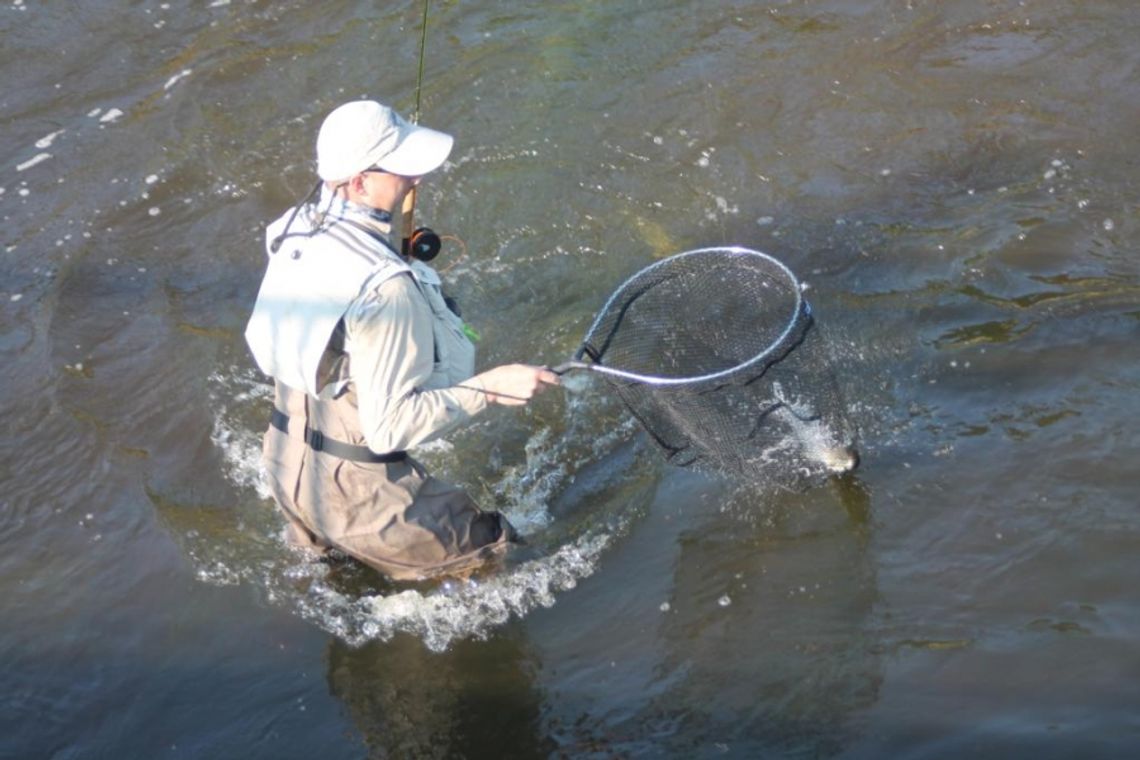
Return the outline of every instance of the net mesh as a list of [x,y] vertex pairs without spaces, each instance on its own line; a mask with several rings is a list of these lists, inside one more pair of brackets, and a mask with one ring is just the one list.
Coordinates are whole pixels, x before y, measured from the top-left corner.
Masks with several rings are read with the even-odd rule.
[[579,356],[593,362],[592,369],[604,374],[672,464],[743,474],[757,474],[766,464],[798,453],[830,470],[848,469],[855,464],[844,460],[849,436],[843,431],[841,405],[824,346],[795,276],[778,259],[744,248],[708,248],[676,255],[645,268],[626,281],[604,306],[584,340]]

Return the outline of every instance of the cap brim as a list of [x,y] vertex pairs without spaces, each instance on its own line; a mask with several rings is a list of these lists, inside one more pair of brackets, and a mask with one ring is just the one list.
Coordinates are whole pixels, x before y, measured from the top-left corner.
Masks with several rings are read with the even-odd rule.
[[410,130],[393,151],[380,160],[375,165],[388,172],[402,176],[415,177],[424,175],[440,167],[446,160],[452,148],[453,136],[429,128],[412,125]]

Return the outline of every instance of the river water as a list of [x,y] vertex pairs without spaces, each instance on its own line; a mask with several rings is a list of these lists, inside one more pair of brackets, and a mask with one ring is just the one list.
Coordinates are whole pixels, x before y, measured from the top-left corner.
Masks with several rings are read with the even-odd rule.
[[778,256],[805,280],[863,456],[855,475],[787,487],[781,478],[745,485],[666,466],[605,386],[581,377],[523,410],[496,409],[421,456],[519,525],[533,540],[506,567],[468,582],[396,587],[360,567],[316,564],[286,548],[256,460],[270,400],[240,337],[262,272],[262,226],[309,189],[314,135],[324,114],[344,100],[369,95],[412,110],[421,12],[418,3],[93,0],[75,4],[4,0],[0,188],[0,374],[5,435],[0,440],[0,757],[761,757],[1123,757],[1140,748],[1140,571],[1136,416],[1140,403],[1140,172],[1140,6],[1124,0],[791,0],[776,2],[439,2],[431,4],[421,120],[458,136],[451,162],[422,188],[419,219],[454,237],[440,264],[481,338],[480,367],[511,360],[557,363],[568,357],[608,293],[629,273],[668,254],[708,245],[744,244]]

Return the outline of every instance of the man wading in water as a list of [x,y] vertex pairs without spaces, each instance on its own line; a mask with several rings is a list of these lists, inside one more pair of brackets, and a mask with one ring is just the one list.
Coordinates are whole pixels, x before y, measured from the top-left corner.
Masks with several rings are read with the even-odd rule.
[[442,165],[452,148],[452,136],[408,123],[389,108],[371,100],[342,104],[325,118],[317,139],[318,185],[308,199],[272,223],[266,232],[268,265],[245,335],[260,369],[275,379],[275,406],[262,449],[274,497],[287,519],[292,540],[320,551],[338,549],[396,579],[415,579],[468,569],[504,549],[516,535],[501,513],[481,511],[466,493],[433,477],[405,451],[464,424],[491,403],[520,405],[558,377],[546,369],[519,364],[504,365],[474,376],[474,349],[459,318],[444,301],[437,273],[421,261],[401,255],[391,216],[421,177]]

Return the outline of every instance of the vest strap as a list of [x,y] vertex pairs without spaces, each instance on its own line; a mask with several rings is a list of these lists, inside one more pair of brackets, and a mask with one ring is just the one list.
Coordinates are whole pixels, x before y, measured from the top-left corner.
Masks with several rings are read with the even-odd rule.
[[[321,432],[306,425],[303,432],[303,440],[315,451],[322,452],[346,460],[365,463],[391,463],[405,461],[408,457],[406,450],[379,454],[364,446],[353,445],[325,437]],[[271,426],[288,435],[289,417],[274,407],[270,420]]]

